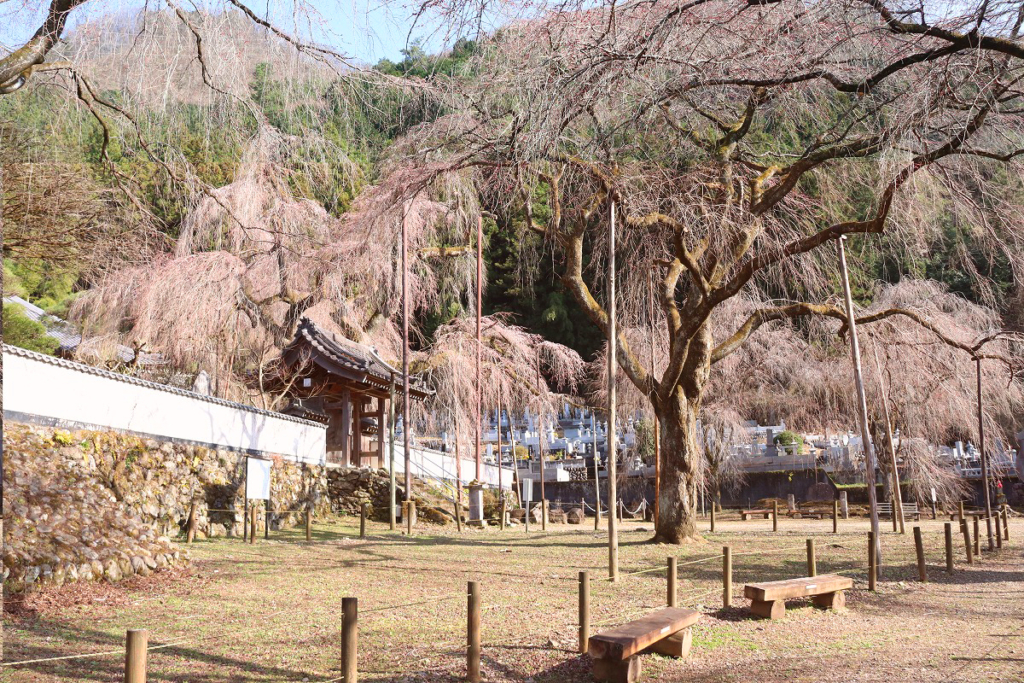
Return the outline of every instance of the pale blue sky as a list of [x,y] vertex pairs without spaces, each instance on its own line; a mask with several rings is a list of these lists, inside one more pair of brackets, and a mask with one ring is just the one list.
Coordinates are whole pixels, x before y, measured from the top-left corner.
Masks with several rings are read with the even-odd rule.
[[[296,21],[294,11],[296,2],[262,2],[249,2],[249,7],[260,16],[265,16],[269,6],[276,25],[291,32],[297,31],[358,60],[372,64],[382,58],[401,59],[401,50],[406,47],[408,38],[421,40],[426,48],[432,51],[441,49],[469,31],[449,28],[434,20],[422,20],[414,28],[412,18],[416,6],[407,2],[379,2],[375,0],[306,0],[306,6],[315,12],[308,20]],[[40,25],[47,3],[30,3],[12,0],[0,4],[0,46],[10,49],[24,43]],[[68,27],[72,32],[75,26],[90,19],[111,14],[137,12],[148,4],[143,0],[90,0],[74,11]],[[218,0],[178,0],[186,9],[194,6],[219,9],[226,4]],[[148,2],[150,8],[166,7],[163,2]],[[485,29],[493,29],[497,22],[492,21]]]

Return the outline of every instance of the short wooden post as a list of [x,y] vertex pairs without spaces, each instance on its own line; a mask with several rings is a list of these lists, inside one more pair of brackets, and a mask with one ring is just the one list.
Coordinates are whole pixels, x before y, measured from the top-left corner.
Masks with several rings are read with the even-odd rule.
[[479,683],[481,676],[480,666],[481,650],[480,628],[481,624],[481,614],[478,582],[471,580],[468,584],[467,639],[467,680],[471,683]]
[[868,531],[868,568],[869,590],[876,591],[877,573],[874,532]]
[[305,538],[307,542],[311,541],[311,525],[312,513],[311,506],[307,505],[305,512]]
[[778,502],[776,499],[773,503],[773,511],[772,515],[773,525],[773,532],[776,532],[778,529]]
[[266,499],[264,502],[264,539],[269,541],[269,529],[271,513],[270,500]]
[[247,542],[248,538],[248,533],[250,524],[249,517],[249,504],[247,499],[244,504],[243,511],[243,543]]
[[346,683],[356,683],[358,678],[357,664],[358,656],[358,599],[354,597],[343,597],[342,602],[342,680]]
[[962,500],[958,502],[958,512],[960,521],[965,521],[964,504]]
[[677,607],[677,557],[667,557],[667,607]]
[[1003,526],[1003,536],[1004,540],[1009,541],[1008,515],[1008,509],[1005,505],[1002,510]]
[[839,504],[837,500],[833,500],[833,513],[832,517],[833,525],[833,533],[838,533],[838,524],[839,508]]
[[148,631],[144,629],[128,629],[126,636],[125,683],[146,683],[147,677],[147,661]]
[[588,650],[589,633],[590,625],[590,613],[589,609],[590,597],[590,584],[588,571],[580,571],[578,579],[579,583],[579,653],[586,654]]
[[710,532],[713,533],[715,532],[716,520],[716,515],[715,504],[712,500],[710,511]]
[[723,547],[723,608],[727,609],[731,607],[732,595],[732,570],[731,547],[727,545]]
[[415,500],[408,500],[403,503],[403,514],[405,519],[407,530],[407,535],[411,536],[414,524],[413,519],[415,515]]
[[978,515],[973,515],[973,550],[975,557],[980,558],[980,550],[979,527],[980,527]]
[[[994,537],[995,539],[996,547],[1001,550],[1003,545],[1003,541],[1001,529],[1001,513],[997,510],[995,514],[995,533]],[[992,538],[990,535],[990,540]]]
[[256,504],[253,503],[250,510],[250,524],[249,543],[254,544],[258,525]]
[[840,492],[840,503],[841,507],[842,517],[845,520],[849,519],[848,495],[846,490]]
[[960,525],[961,530],[964,541],[967,559],[967,563],[970,565],[974,563],[970,533],[966,520],[961,520]]
[[196,530],[196,512],[197,504],[193,499],[190,506],[186,529],[186,543],[189,544],[193,543]]
[[937,503],[934,497],[931,503],[933,516],[933,520],[937,520]]
[[946,572],[952,574],[954,569],[953,554],[952,531],[952,523],[947,521],[944,525],[945,546],[946,556]]
[[363,503],[360,507],[360,538],[365,540],[366,532],[366,524],[367,504]]
[[920,526],[915,526],[913,529],[919,577],[921,582],[928,582],[927,573],[924,554],[922,532]]
[[812,577],[816,576],[816,561],[815,542],[813,538],[811,538],[806,540],[807,566],[808,576]]

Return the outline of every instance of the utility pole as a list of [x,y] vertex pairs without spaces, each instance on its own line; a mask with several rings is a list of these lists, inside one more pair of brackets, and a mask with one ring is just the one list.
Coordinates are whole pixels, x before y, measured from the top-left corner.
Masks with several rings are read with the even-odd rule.
[[[542,530],[546,530],[547,516],[547,504],[545,494],[545,469],[543,432],[544,428],[543,406],[539,406],[537,423],[538,427],[538,454],[540,461],[540,482],[542,522]],[[538,398],[541,398],[541,383],[540,360],[539,350],[536,351],[536,387]]]
[[618,556],[617,489],[616,404],[617,335],[616,331],[615,266],[615,204],[613,198],[609,203],[608,262],[608,375],[607,379],[608,391],[608,431],[606,440],[608,452],[608,479],[609,495],[608,514],[609,577],[613,582],[618,580]]
[[481,373],[482,351],[482,217],[478,217],[477,232],[476,293],[476,403],[475,462],[476,466],[475,477],[478,484],[482,483],[481,425],[482,419],[482,382]]
[[[653,516],[655,535],[658,531],[660,504],[660,472],[661,468],[660,447],[660,423],[657,413],[653,410],[654,402],[652,399],[652,411],[654,415],[653,421],[655,461],[655,504]],[[649,331],[650,353],[650,373],[653,386],[655,377],[655,335],[653,269],[649,274],[648,282],[649,296]]]
[[496,454],[498,470],[498,479],[499,497],[504,495],[502,487],[502,480],[503,464],[501,452],[502,438],[501,430],[502,412],[500,383],[498,388],[497,409],[497,422],[496,426],[497,440],[497,454]]
[[412,478],[411,471],[410,428],[409,353],[409,319],[410,313],[408,283],[408,235],[406,215],[408,211],[408,203],[404,208],[402,218],[402,240],[401,251],[402,279],[401,277],[403,314],[402,321],[403,343],[402,359],[403,367],[403,438],[404,450],[406,515],[411,514],[409,503],[412,499]]
[[601,501],[599,481],[599,462],[597,445],[596,420],[596,416],[593,408],[591,408],[592,446],[594,461],[594,471],[595,495],[596,499],[595,506],[595,530],[598,530],[601,517]]
[[891,455],[891,463],[893,482],[893,515],[898,521],[900,535],[906,533],[901,489],[899,483],[899,474],[890,417],[888,407],[888,392],[885,385],[877,351],[877,343],[872,345],[875,364],[880,390],[880,395],[889,451]]
[[858,395],[859,414],[864,453],[870,513],[870,522],[875,548],[875,567],[881,567],[881,555],[877,500],[875,484],[875,458],[868,425],[867,401],[863,382],[861,360],[845,253],[844,243],[847,237],[843,236],[838,240],[838,246],[846,309],[848,327],[850,336],[851,352],[856,387]]
[[390,509],[389,516],[390,530],[394,531],[396,528],[396,517],[395,510],[397,502],[396,499],[396,473],[395,469],[396,461],[395,426],[395,374],[393,371],[390,376],[388,425],[389,433],[389,466],[390,474],[389,479]]
[[981,356],[975,357],[977,376],[977,412],[979,435],[979,444],[981,456],[982,475],[986,513],[986,522],[989,551],[995,550],[992,523],[992,515],[991,498],[989,482],[989,472],[988,459],[985,447],[985,438],[983,416],[982,381],[982,372]]

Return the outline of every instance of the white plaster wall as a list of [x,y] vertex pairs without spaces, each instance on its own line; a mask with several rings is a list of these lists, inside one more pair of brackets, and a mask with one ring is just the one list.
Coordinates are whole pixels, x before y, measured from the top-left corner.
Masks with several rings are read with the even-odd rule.
[[3,354],[3,405],[5,417],[12,419],[24,416],[77,426],[105,428],[217,446],[248,453],[274,455],[312,464],[324,464],[326,454],[325,429],[322,425],[119,375],[87,366],[5,346]]
[[[411,448],[412,475],[420,477],[426,476],[453,482],[459,477],[455,458],[439,451],[421,448]],[[512,488],[513,474],[511,468],[499,468],[493,465],[483,464],[482,471],[482,482],[492,487]],[[461,481],[466,485],[475,479],[475,460],[461,458]],[[404,445],[399,441],[396,445],[396,473],[405,471],[404,452]],[[388,469],[388,454],[385,450],[384,468]]]

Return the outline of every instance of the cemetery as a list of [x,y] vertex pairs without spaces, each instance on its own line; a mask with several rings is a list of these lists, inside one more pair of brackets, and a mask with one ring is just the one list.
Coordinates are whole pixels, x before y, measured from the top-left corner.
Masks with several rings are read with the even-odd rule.
[[323,0],[174,2],[58,0],[0,4],[0,239],[3,254],[0,487],[0,682],[217,683],[783,681],[1024,681],[1024,91],[1024,13],[1013,3],[876,0],[711,0],[351,3]]

